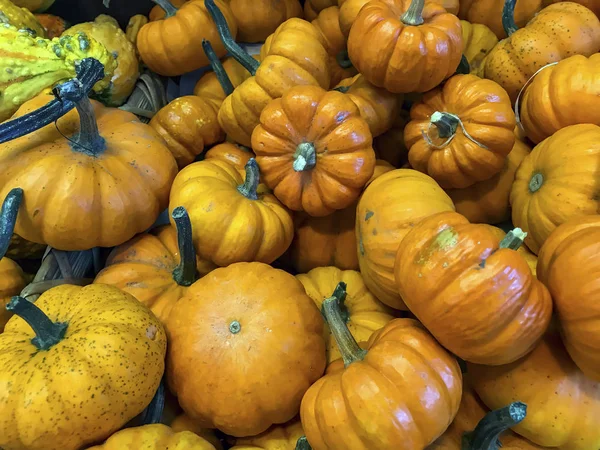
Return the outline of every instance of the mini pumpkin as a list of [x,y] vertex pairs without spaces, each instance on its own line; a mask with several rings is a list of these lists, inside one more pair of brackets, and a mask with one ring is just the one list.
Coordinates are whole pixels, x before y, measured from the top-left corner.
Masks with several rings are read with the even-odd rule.
[[517,172],[510,196],[513,223],[528,233],[525,243],[536,255],[544,242],[555,228],[568,220],[583,216],[597,214],[600,210],[600,200],[598,184],[598,173],[600,173],[600,126],[589,124],[580,124],[563,128],[536,146],[530,154],[525,157]]
[[251,149],[229,142],[225,142],[214,146],[204,154],[204,160],[211,160],[215,159],[228,162],[232,165],[239,171],[245,175],[245,167],[249,160],[255,156]]
[[301,399],[308,387],[322,375],[326,365],[322,318],[314,303],[305,293],[302,284],[291,275],[262,263],[239,263],[214,270],[191,286],[186,296],[178,301],[168,318],[169,346],[167,377],[171,388],[185,412],[200,425],[217,428],[235,437],[251,436],[264,432],[272,425],[288,422],[297,414]]
[[33,304],[21,297],[13,297],[7,308],[15,314],[8,322],[0,338],[0,366],[3,370],[0,385],[0,446],[8,450],[78,450],[83,446],[105,439],[142,411],[150,402],[158,387],[163,374],[166,349],[166,337],[162,325],[151,312],[130,295],[114,287],[105,285],[76,286],[62,285],[48,290]]
[[10,0],[0,0],[0,24],[9,24],[19,29],[24,29],[31,30],[37,37],[44,38],[46,37],[45,29],[36,18],[31,11],[18,5]]
[[[149,21],[153,21],[164,20],[168,13],[169,7],[164,9],[160,4],[155,2],[156,4],[150,11],[148,18],[149,18]],[[179,8],[189,0],[169,0],[173,7]]]
[[405,144],[409,150],[408,157],[411,167],[430,175],[444,188],[465,188],[490,178],[501,171],[515,142],[514,130],[516,121],[510,100],[501,86],[494,82],[470,74],[453,76],[441,88],[437,88],[425,94],[420,102],[413,105],[411,109],[411,119],[404,131]]
[[477,23],[471,23],[461,19],[461,23],[463,42],[463,53],[469,63],[470,73],[483,78],[483,71],[485,58],[498,42],[497,36],[485,25]]
[[302,17],[302,7],[299,0],[228,0],[227,2],[231,10],[237,24],[238,30],[237,37],[237,41],[252,43],[264,41],[280,25],[287,20],[293,17]]
[[285,424],[273,426],[266,431],[256,436],[240,438],[236,439],[235,444],[230,450],[295,450],[297,441],[304,435],[302,425],[299,419],[295,419]]
[[197,422],[192,419],[183,412],[174,418],[170,425],[171,429],[175,432],[190,431],[204,439],[212,444],[216,450],[222,450],[223,448],[221,441],[217,437],[214,429],[205,428],[198,426]]
[[[459,17],[473,24],[482,24],[489,28],[499,40],[507,37],[507,33],[503,24],[503,12],[504,0],[461,0],[460,3]],[[518,27],[524,27],[535,15],[542,7],[542,0],[520,0],[516,2],[516,8],[514,8],[514,18],[515,22]]]
[[260,122],[252,133],[252,146],[264,180],[274,193],[286,206],[295,211],[304,211],[313,217],[325,216],[350,205],[357,199],[362,189],[373,174],[375,165],[375,155],[372,148],[372,139],[368,124],[361,116],[359,110],[350,97],[336,91],[327,91],[317,86],[297,86],[287,91],[282,98],[273,100],[262,112]]

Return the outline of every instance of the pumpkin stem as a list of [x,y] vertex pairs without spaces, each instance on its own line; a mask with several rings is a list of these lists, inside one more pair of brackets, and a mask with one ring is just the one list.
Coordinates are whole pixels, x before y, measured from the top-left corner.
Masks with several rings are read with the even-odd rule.
[[406,12],[401,16],[400,20],[406,25],[410,25],[415,26],[423,24],[424,20],[422,16],[425,0],[412,0],[410,5]]
[[236,43],[230,31],[226,20],[219,8],[215,5],[214,0],[205,0],[205,6],[211,16],[217,27],[219,34],[224,45],[227,50],[233,57],[237,61],[252,75],[255,75],[260,63],[247,53],[245,52],[243,48]]
[[346,69],[353,67],[353,64],[349,57],[349,55],[347,49],[344,49],[336,54],[336,60],[338,64],[341,68]]
[[325,299],[322,305],[322,313],[325,318],[336,341],[346,367],[357,361],[363,360],[368,351],[361,349],[347,327],[346,322],[342,314],[341,305],[345,298],[346,294],[346,283],[340,282],[336,287],[331,297]]
[[250,158],[246,164],[245,167],[246,176],[243,184],[237,187],[238,191],[247,198],[253,200],[258,200],[257,189],[259,184],[260,178],[260,173],[258,164],[254,158]]
[[519,29],[515,22],[514,13],[515,8],[516,4],[516,0],[505,0],[502,15],[502,23],[505,33],[510,36]]
[[234,88],[231,81],[220,60],[214,51],[214,50],[209,40],[203,39],[202,41],[202,45],[204,52],[208,59],[211,67],[216,76],[219,83],[224,92],[228,96],[233,92]]
[[36,335],[31,341],[34,346],[40,350],[47,350],[61,341],[65,335],[68,325],[67,323],[57,322],[52,322],[42,310],[34,304],[22,297],[14,296],[6,306],[7,310],[12,312],[27,322]]
[[295,172],[307,171],[313,169],[316,165],[316,151],[313,143],[307,142],[303,142],[297,146],[294,156],[293,168]]
[[80,130],[71,142],[71,148],[75,151],[95,157],[100,156],[106,149],[106,142],[99,132],[93,106],[87,96],[85,96],[75,104],[80,120]]
[[350,86],[340,86],[336,87],[332,90],[340,92],[344,94],[348,92],[350,88]]
[[7,195],[2,204],[0,212],[0,260],[4,257],[10,244],[16,222],[18,211],[22,202],[23,192],[22,188],[13,188]]
[[438,130],[438,134],[440,138],[448,138],[454,135],[457,129],[461,119],[457,116],[451,113],[435,111],[432,115],[430,119],[430,123],[435,126]]
[[241,324],[236,320],[235,320],[231,322],[229,326],[229,329],[232,334],[238,334],[241,330]]
[[172,215],[177,231],[177,236],[180,261],[179,265],[175,268],[172,274],[174,280],[181,286],[189,286],[195,282],[197,273],[196,268],[196,254],[192,237],[192,227],[190,219],[185,207],[179,206],[173,210]]
[[501,434],[525,419],[527,408],[526,404],[519,402],[514,402],[507,406],[498,410],[489,412],[478,424],[472,432],[468,432],[463,435],[462,442],[462,450],[497,450],[502,447],[498,439]]
[[516,250],[522,245],[528,233],[522,231],[521,228],[515,228],[507,233],[500,243],[498,248],[506,248]]
[[530,180],[528,187],[530,192],[533,193],[537,191],[542,187],[544,180],[543,175],[540,173],[535,173]]
[[301,436],[298,440],[295,447],[295,450],[312,450],[312,448],[307,439],[306,436]]
[[165,19],[173,16],[177,13],[178,9],[172,4],[170,0],[151,0],[153,3],[157,4],[160,8],[164,10],[166,14],[166,15]]
[[461,59],[456,71],[457,74],[470,74],[470,70],[471,71],[469,62],[464,53],[461,57]]

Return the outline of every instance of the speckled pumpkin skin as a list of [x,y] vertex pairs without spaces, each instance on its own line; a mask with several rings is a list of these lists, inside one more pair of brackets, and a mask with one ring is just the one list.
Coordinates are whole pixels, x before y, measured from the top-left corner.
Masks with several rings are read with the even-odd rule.
[[0,261],[0,333],[3,331],[5,326],[12,314],[5,309],[6,304],[10,301],[11,297],[18,294],[24,288],[26,283],[25,279],[25,275],[19,265],[15,262],[7,257],[3,257]]
[[85,287],[62,285],[49,290],[38,299],[36,304],[52,321],[67,322],[68,327],[62,341],[45,351],[40,351],[30,342],[35,333],[23,319],[13,316],[0,336],[0,448],[7,450],[77,450],[86,445],[105,439],[142,411],[150,402],[156,391],[163,373],[166,348],[166,335],[159,320],[132,296],[108,285],[92,285]]

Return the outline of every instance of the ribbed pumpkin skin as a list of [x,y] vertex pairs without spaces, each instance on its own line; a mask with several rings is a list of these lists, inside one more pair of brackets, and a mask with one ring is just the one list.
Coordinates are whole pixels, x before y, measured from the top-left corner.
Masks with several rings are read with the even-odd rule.
[[304,435],[303,429],[300,420],[296,419],[282,425],[275,425],[268,430],[256,436],[236,439],[236,444],[230,450],[294,450],[298,439]]
[[461,19],[461,24],[463,40],[463,53],[469,63],[470,69],[470,73],[479,76],[483,78],[484,59],[495,46],[498,42],[498,38],[486,25],[475,23],[471,23]]
[[597,214],[600,210],[600,199],[598,195],[598,173],[600,173],[600,126],[587,124],[569,126],[560,130],[537,145],[523,161],[516,174],[510,197],[513,224],[528,233],[524,243],[537,255],[541,246],[556,227],[573,218]]
[[15,262],[7,257],[3,257],[0,261],[0,334],[3,330],[7,322],[12,315],[5,307],[14,295],[18,295],[25,286],[26,284],[25,275],[19,265]]
[[250,150],[230,142],[225,142],[211,147],[204,156],[204,160],[216,159],[228,162],[234,166],[239,171],[243,174],[245,174],[245,166],[249,159],[255,157],[254,153]]
[[586,123],[600,125],[600,54],[595,54],[587,58],[581,55],[576,55],[561,61],[556,65],[547,67],[537,74],[530,85],[525,89],[520,105],[520,119],[527,136],[533,143],[538,143],[566,126]]
[[293,17],[302,17],[302,8],[298,0],[226,0],[236,21],[238,28],[237,41],[252,43],[264,41],[280,25],[287,20]]
[[[505,1],[489,0],[461,0],[460,3],[459,17],[471,23],[485,25],[496,35],[498,39],[503,39],[507,37],[502,24],[502,12]],[[529,21],[542,8],[542,0],[517,0],[515,10],[515,21],[518,27],[523,28]]]

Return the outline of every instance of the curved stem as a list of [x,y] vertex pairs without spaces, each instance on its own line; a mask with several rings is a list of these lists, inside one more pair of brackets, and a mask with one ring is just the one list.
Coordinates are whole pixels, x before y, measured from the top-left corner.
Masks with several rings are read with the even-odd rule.
[[346,50],[342,50],[336,54],[336,60],[339,66],[343,68],[343,69],[347,69],[353,67],[353,63],[352,62],[349,58],[348,51]]
[[293,167],[294,171],[298,172],[303,171],[307,171],[313,169],[316,165],[316,151],[313,143],[307,142],[303,142],[297,146],[296,150],[293,156],[294,158]]
[[237,190],[248,199],[254,200],[258,200],[257,189],[259,184],[260,178],[260,173],[258,164],[254,158],[250,158],[246,164],[245,167],[246,176],[243,184],[238,186]]
[[425,0],[412,0],[410,5],[407,11],[401,16],[400,20],[405,24],[414,26],[423,24],[424,20],[422,14],[424,7]]
[[500,243],[498,248],[506,248],[516,250],[522,245],[528,233],[522,231],[520,228],[515,228],[507,233]]
[[209,40],[203,39],[202,41],[202,45],[204,52],[208,59],[212,69],[215,74],[218,81],[225,94],[228,96],[233,92],[234,88],[232,83],[220,60],[214,51],[214,50]]
[[471,70],[470,67],[468,60],[464,54],[461,57],[461,59],[456,71],[457,74],[469,74]]
[[86,95],[82,99],[76,102],[75,106],[79,114],[80,123],[80,127],[79,131],[71,143],[71,147],[75,151],[96,157],[101,155],[106,149],[106,142],[99,132],[93,106]]
[[160,8],[164,10],[166,14],[166,18],[172,17],[173,16],[177,13],[178,9],[168,0],[150,0],[159,6]]
[[47,350],[62,340],[67,330],[68,324],[59,322],[52,322],[44,312],[34,304],[28,301],[24,297],[14,296],[5,308],[12,312],[27,322],[34,331],[36,335],[31,341],[34,346],[40,350]]
[[514,13],[515,8],[516,4],[516,0],[505,0],[502,15],[502,23],[505,33],[510,36],[519,29],[515,22]]
[[455,134],[459,124],[461,120],[456,116],[446,112],[441,112],[437,111],[432,114],[430,119],[430,123],[435,126],[438,130],[438,134],[440,138],[447,138]]
[[22,202],[23,192],[22,188],[13,188],[7,195],[2,205],[0,212],[0,260],[4,257],[10,244],[16,222],[18,211]]
[[104,66],[97,60],[93,58],[87,58],[82,60],[76,66],[76,70],[77,78],[68,81],[56,87],[53,92],[57,99],[53,100],[46,105],[32,112],[12,120],[0,124],[0,144],[18,138],[35,131],[57,120],[75,107],[75,103],[85,97],[95,84],[104,78]]
[[312,450],[312,448],[307,439],[306,436],[301,436],[298,440],[295,447],[295,450]]
[[195,282],[197,277],[196,262],[196,254],[192,237],[192,227],[190,219],[186,209],[182,206],[178,206],[173,210],[172,215],[177,231],[177,236],[180,261],[179,265],[175,268],[172,274],[174,280],[181,286],[189,286]]
[[251,75],[255,75],[260,63],[242,49],[243,48],[236,43],[230,31],[226,20],[219,8],[215,5],[214,0],[205,0],[205,6],[211,16],[217,27],[219,34],[224,45],[227,50]]
[[364,359],[367,351],[360,348],[347,326],[341,311],[341,305],[346,295],[346,283],[340,282],[336,287],[331,297],[327,298],[322,304],[322,312],[336,341],[346,367],[354,362]]
[[539,190],[542,186],[544,182],[544,178],[542,174],[540,173],[535,173],[530,180],[528,187],[530,192],[533,193]]
[[499,441],[499,436],[504,432],[524,420],[526,416],[527,406],[523,403],[519,402],[515,402],[499,410],[489,412],[479,423],[473,431],[465,433],[462,440],[462,450],[497,450],[502,447]]

